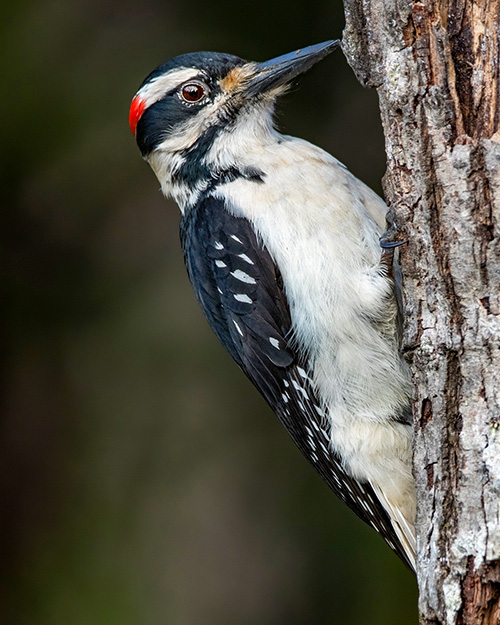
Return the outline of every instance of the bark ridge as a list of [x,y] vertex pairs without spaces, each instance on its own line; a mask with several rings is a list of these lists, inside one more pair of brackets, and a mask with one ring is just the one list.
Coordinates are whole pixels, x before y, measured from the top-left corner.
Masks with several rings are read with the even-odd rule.
[[405,316],[404,348],[413,371],[415,386],[414,408],[415,426],[414,470],[417,487],[418,574],[422,625],[500,625],[500,265],[499,0],[422,0],[345,0],[346,26],[342,47],[359,80],[365,85],[377,88],[386,142],[387,164],[384,187],[388,204],[394,209],[402,236],[411,242],[402,252]]

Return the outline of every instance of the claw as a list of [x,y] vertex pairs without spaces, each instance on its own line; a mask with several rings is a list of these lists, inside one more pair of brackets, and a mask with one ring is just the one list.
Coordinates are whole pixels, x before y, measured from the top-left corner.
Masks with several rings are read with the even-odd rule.
[[384,250],[391,250],[400,246],[408,242],[408,240],[401,241],[397,240],[398,232],[396,225],[395,216],[393,209],[389,209],[386,215],[387,230],[383,234],[379,239],[381,248]]
[[384,250],[387,249],[393,249],[405,244],[409,243],[409,241],[408,240],[398,241],[390,241],[386,236],[387,232],[379,239],[380,243],[380,245]]
[[397,240],[398,236],[398,231],[396,226],[395,215],[393,211],[390,208],[386,215],[387,229],[379,239],[380,245],[382,249],[381,260],[381,264],[386,267],[388,277],[395,279],[395,261],[394,257],[396,248],[409,242],[406,240]]

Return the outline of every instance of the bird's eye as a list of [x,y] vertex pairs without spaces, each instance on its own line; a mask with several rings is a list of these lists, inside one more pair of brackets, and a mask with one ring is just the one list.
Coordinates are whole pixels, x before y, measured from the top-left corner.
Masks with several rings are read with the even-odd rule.
[[199,102],[206,94],[208,88],[204,85],[200,83],[196,82],[191,82],[183,85],[180,92],[182,99],[189,103]]

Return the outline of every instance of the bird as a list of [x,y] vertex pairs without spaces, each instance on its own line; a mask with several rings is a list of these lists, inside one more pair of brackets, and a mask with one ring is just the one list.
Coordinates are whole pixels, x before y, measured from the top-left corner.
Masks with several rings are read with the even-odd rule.
[[328,40],[258,63],[225,53],[197,52],[178,55],[150,72],[131,101],[129,123],[141,153],[154,172],[165,196],[173,198],[181,210],[180,235],[186,269],[201,309],[221,343],[271,407],[301,451],[334,492],[357,515],[376,530],[410,569],[415,569],[415,487],[412,472],[412,426],[410,373],[401,351],[401,305],[395,249],[399,244],[387,229],[388,208],[384,201],[329,153],[307,141],[279,133],[274,121],[275,103],[297,77],[340,46],[339,40]]

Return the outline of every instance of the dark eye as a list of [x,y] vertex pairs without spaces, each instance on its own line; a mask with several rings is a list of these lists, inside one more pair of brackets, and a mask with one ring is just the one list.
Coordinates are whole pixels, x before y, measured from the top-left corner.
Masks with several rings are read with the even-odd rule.
[[192,82],[186,84],[182,86],[180,93],[183,100],[190,103],[199,101],[205,96],[208,89],[205,85],[196,82]]

